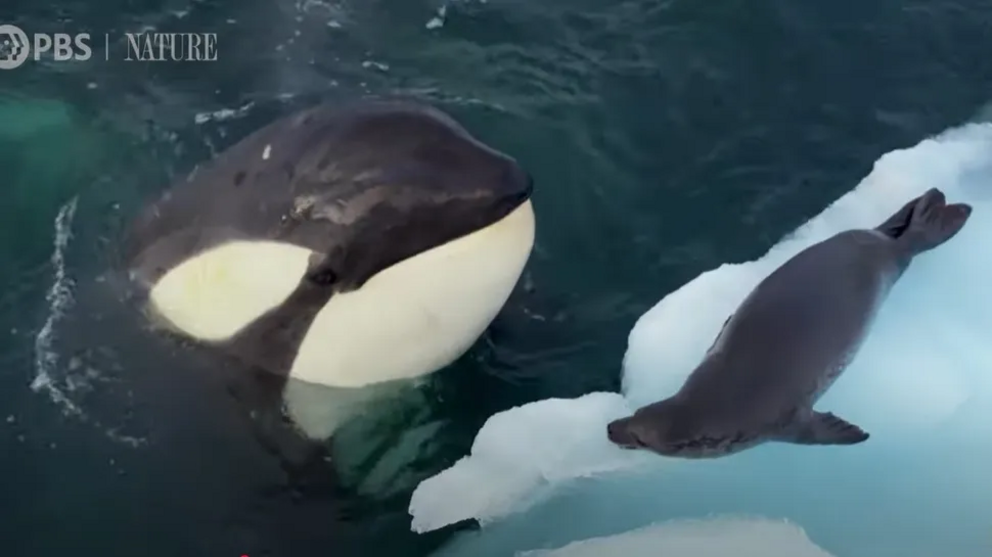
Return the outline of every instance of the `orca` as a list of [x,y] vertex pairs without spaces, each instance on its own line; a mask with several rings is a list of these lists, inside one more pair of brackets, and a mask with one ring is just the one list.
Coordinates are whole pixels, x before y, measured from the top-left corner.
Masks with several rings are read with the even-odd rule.
[[349,104],[323,103],[279,119],[255,131],[172,186],[145,207],[128,228],[123,250],[126,271],[147,318],[159,327],[252,367],[289,379],[336,388],[350,388],[419,378],[445,367],[465,353],[497,316],[521,277],[534,245],[533,179],[515,159],[479,141],[451,117],[430,105],[408,100],[365,100]]

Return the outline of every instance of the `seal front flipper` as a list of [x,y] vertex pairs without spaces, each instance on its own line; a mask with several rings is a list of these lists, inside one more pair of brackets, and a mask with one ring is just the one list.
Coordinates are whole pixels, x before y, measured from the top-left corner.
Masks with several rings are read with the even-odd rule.
[[807,419],[787,429],[778,439],[784,442],[807,445],[851,445],[863,442],[869,438],[869,434],[860,428],[830,413],[812,412]]

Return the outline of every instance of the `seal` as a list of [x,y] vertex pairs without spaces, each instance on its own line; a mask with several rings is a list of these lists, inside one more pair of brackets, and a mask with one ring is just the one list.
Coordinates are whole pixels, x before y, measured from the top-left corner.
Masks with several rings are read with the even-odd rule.
[[167,330],[228,355],[249,366],[282,376],[334,387],[355,387],[422,376],[448,365],[467,351],[501,310],[522,274],[534,243],[533,179],[515,160],[477,140],[447,114],[414,101],[378,99],[343,105],[326,103],[286,116],[252,133],[174,185],[145,209],[129,228],[123,261],[147,317]]
[[932,189],[908,203],[877,228],[843,231],[798,253],[760,282],[725,323],[707,353],[676,394],[608,424],[607,438],[623,448],[647,450],[667,457],[710,458],[733,454],[769,441],[811,445],[854,445],[868,440],[869,433],[831,413],[815,411],[813,407],[852,361],[869,332],[877,310],[915,257],[948,241],[962,229],[972,212],[967,204],[947,204],[941,191]]

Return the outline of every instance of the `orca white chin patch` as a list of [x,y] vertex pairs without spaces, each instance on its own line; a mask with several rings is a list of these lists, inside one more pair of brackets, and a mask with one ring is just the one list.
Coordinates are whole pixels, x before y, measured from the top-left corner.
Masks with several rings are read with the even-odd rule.
[[535,224],[532,204],[527,201],[501,220],[487,227],[399,262],[375,275],[358,290],[333,296],[318,314],[302,343],[291,370],[290,376],[309,382],[344,387],[357,387],[372,383],[416,377],[433,372],[457,359],[477,340],[503,307],[517,282],[529,257],[534,242]]
[[[501,220],[489,226],[395,264],[372,277],[358,290],[334,295],[317,314],[299,347],[288,375],[304,381],[338,387],[356,387],[379,382],[411,378],[430,373],[456,360],[474,343],[506,303],[530,255],[535,235],[535,221],[531,201],[527,201]],[[228,340],[263,315],[285,302],[304,277],[312,251],[301,246],[273,241],[234,241],[200,253],[167,272],[150,291],[151,310],[171,327],[195,339],[213,343]]]
[[233,241],[208,250],[182,262],[163,276],[150,291],[151,309],[170,326],[198,340],[212,342],[227,340],[261,316],[283,303],[295,289],[306,272],[312,250],[291,244],[272,241]]

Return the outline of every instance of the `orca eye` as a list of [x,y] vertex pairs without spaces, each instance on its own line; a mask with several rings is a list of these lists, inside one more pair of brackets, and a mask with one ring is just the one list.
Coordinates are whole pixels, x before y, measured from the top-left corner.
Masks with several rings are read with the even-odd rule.
[[309,280],[314,283],[320,286],[331,286],[337,281],[337,277],[333,270],[324,268],[310,275]]

